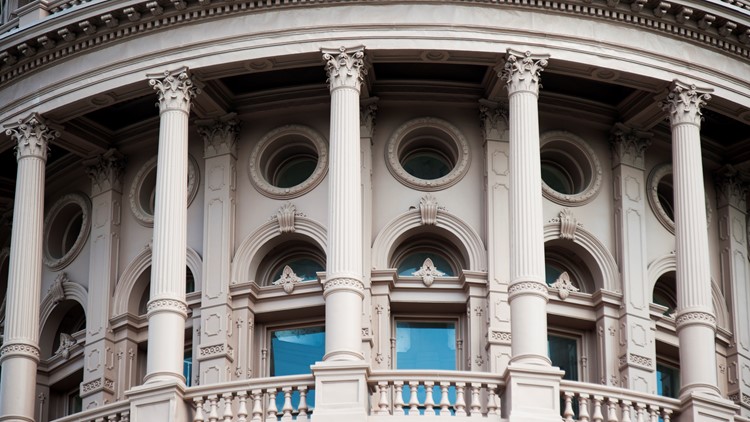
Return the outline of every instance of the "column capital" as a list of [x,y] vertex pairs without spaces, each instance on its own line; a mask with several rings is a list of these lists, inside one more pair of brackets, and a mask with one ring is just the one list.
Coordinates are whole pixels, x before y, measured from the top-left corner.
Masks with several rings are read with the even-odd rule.
[[122,177],[126,159],[120,152],[113,148],[100,155],[84,160],[83,164],[86,166],[86,170],[92,182],[92,196],[111,190],[122,192]]
[[487,100],[480,100],[479,112],[480,122],[480,126],[483,131],[485,140],[504,141],[508,142],[508,137],[507,132],[509,128],[508,121],[508,112],[507,107],[498,103]]
[[204,158],[209,158],[221,155],[230,154],[236,156],[237,152],[237,144],[241,125],[241,121],[236,117],[236,113],[231,113],[218,119],[202,120],[196,121],[197,126],[197,130],[203,139],[204,143]]
[[360,100],[360,137],[372,138],[374,135],[376,115],[377,115],[377,103],[379,99],[377,96]]
[[699,88],[692,84],[685,83],[675,79],[669,87],[667,97],[662,103],[662,109],[668,112],[670,121],[672,127],[682,124],[692,124],[700,127],[702,118],[702,114],[701,110],[711,98],[710,94],[714,90],[709,88]]
[[364,67],[364,46],[360,46],[348,48],[343,46],[337,49],[321,49],[323,60],[326,62],[325,69],[328,76],[328,83],[331,91],[343,87],[352,88],[360,92],[361,84],[367,71]]
[[725,165],[714,173],[714,178],[717,189],[717,200],[719,208],[729,205],[734,207],[744,213],[747,213],[746,198],[748,189],[745,180],[737,169],[730,165]]
[[60,136],[60,131],[51,127],[42,116],[36,113],[33,113],[25,118],[20,119],[15,123],[6,125],[6,135],[10,136],[16,144],[15,148],[17,161],[29,157],[35,157],[46,161],[50,142]]
[[643,170],[645,170],[645,150],[651,145],[652,141],[653,133],[632,128],[617,122],[611,131],[610,144],[612,152],[613,167],[623,164]]
[[148,74],[149,83],[158,94],[158,105],[161,112],[172,110],[178,110],[189,114],[191,101],[200,91],[194,84],[189,74],[189,69],[186,67],[182,67],[175,70],[166,70],[162,73]]
[[546,54],[532,54],[530,51],[522,52],[508,48],[506,56],[505,62],[500,73],[500,78],[506,82],[509,95],[519,92],[529,92],[538,95],[540,85],[540,74],[546,68],[550,55]]

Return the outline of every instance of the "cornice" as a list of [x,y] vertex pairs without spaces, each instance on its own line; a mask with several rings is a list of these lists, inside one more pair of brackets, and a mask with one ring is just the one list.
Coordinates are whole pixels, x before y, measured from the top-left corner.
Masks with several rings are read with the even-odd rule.
[[[308,7],[312,4],[323,6],[327,5],[389,3],[395,2],[364,0],[278,0],[272,3],[265,0],[233,1],[189,0],[175,0],[160,2],[133,0],[94,1],[57,12],[53,9],[50,16],[27,28],[13,29],[0,37],[0,86],[34,70],[103,45],[155,31],[164,30],[199,21],[257,11]],[[686,40],[723,53],[750,59],[750,2],[746,0],[719,1],[715,0],[675,0],[668,3],[637,0],[631,2],[604,0],[498,0],[489,6],[486,0],[454,0],[459,4],[483,4],[487,7],[509,7],[521,9],[536,9],[570,15],[579,15],[587,19],[595,19],[628,24]],[[410,0],[401,3],[428,3],[424,0]]]

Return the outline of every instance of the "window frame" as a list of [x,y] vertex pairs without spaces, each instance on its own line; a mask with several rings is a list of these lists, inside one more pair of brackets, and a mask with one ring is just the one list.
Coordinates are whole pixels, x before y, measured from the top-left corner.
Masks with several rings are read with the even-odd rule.
[[[589,360],[588,353],[584,354],[584,352],[588,352],[592,345],[588,338],[586,331],[559,327],[548,327],[547,335],[548,343],[549,343],[549,336],[571,339],[576,342],[576,363],[578,375],[577,379],[571,381],[582,382],[586,382],[589,378]],[[548,355],[547,357],[551,359],[549,355],[549,345],[548,347]],[[552,365],[555,365],[553,361]]]
[[[465,327],[466,321],[465,315],[456,315],[434,314],[422,315],[395,313],[391,319],[391,369],[396,370],[412,370],[410,369],[398,369],[397,346],[397,322],[411,322],[428,323],[432,322],[439,323],[453,323],[455,328],[455,360],[456,364],[454,370],[459,371],[467,370],[464,357],[465,354],[464,345],[469,344],[468,331]],[[413,371],[427,371],[430,369],[416,369]]]
[[[272,332],[281,330],[300,329],[312,327],[322,327],[324,336],[325,336],[325,319],[322,317],[308,319],[266,324],[261,327],[261,343],[260,352],[257,357],[258,366],[262,377],[271,377],[272,347]],[[325,341],[324,344],[324,354],[321,358],[325,355]]]

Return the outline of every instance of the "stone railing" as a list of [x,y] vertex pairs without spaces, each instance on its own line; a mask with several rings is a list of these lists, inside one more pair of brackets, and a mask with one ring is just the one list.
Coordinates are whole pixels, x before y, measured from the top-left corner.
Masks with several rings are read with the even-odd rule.
[[313,410],[312,405],[314,401],[314,380],[312,375],[295,375],[245,380],[226,383],[192,387],[187,389],[185,398],[194,408],[193,422],[246,422],[308,420]]
[[50,14],[55,14],[79,5],[92,2],[93,1],[102,1],[100,0],[55,0],[48,3],[47,7]]
[[504,385],[500,377],[496,374],[456,371],[444,371],[404,370],[402,371],[373,371],[368,378],[368,384],[371,394],[371,420],[404,416],[430,415],[460,417],[486,417],[493,420],[500,420],[501,411],[499,398]]
[[129,401],[125,400],[101,406],[52,421],[53,422],[130,422],[130,405]]
[[561,381],[560,391],[563,402],[562,413],[563,421],[568,422],[578,421],[605,422],[655,422],[660,421],[669,422],[675,419],[678,413],[680,402],[676,399],[651,395],[630,390],[593,384],[567,381]]

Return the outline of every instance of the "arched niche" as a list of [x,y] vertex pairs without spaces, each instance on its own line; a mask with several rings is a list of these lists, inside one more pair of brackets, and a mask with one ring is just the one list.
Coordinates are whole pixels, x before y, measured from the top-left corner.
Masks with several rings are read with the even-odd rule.
[[[676,254],[670,253],[656,259],[649,264],[647,274],[651,293],[653,291],[657,282],[661,276],[669,272],[676,272]],[[717,327],[722,329],[729,330],[729,313],[724,295],[715,280],[712,277],[711,281],[712,301],[713,309],[716,319]]]
[[474,271],[486,271],[487,267],[486,260],[486,249],[477,232],[470,226],[458,217],[444,210],[438,210],[433,224],[424,224],[422,213],[418,207],[398,216],[385,225],[375,239],[372,252],[372,267],[379,269],[389,268],[391,264],[391,258],[398,247],[408,238],[421,231],[433,232],[444,238],[452,241],[456,247],[463,255],[467,270]]
[[70,301],[78,304],[86,312],[88,300],[87,290],[79,284],[69,280],[65,273],[60,273],[48,291],[41,303],[40,308],[40,339],[45,337],[45,329],[47,329],[48,321],[54,321],[57,319],[51,317],[53,313],[58,317],[62,317],[64,314],[57,315],[60,311],[57,306],[64,301]]
[[319,223],[306,217],[295,215],[291,220],[290,226],[280,222],[279,218],[275,218],[262,225],[242,241],[233,259],[231,273],[231,284],[250,282],[255,278],[260,263],[270,250],[288,240],[300,239],[315,243],[321,250],[326,251],[327,237],[326,229]]
[[[146,287],[150,281],[150,272],[145,271],[150,268],[152,260],[152,248],[146,247],[129,263],[123,272],[115,288],[112,316],[119,316],[130,312],[137,316],[138,303]],[[186,265],[188,270],[192,273],[196,291],[200,291],[202,287],[202,260],[199,254],[189,246],[186,250]],[[133,308],[133,302],[135,302],[135,308]],[[135,313],[131,312],[135,309]]]
[[576,227],[573,236],[565,236],[560,232],[560,223],[549,223],[544,226],[544,240],[546,245],[550,241],[558,247],[567,247],[577,255],[584,263],[591,275],[595,290],[602,289],[615,292],[622,292],[622,288],[616,261],[610,252],[596,236],[582,227]]

